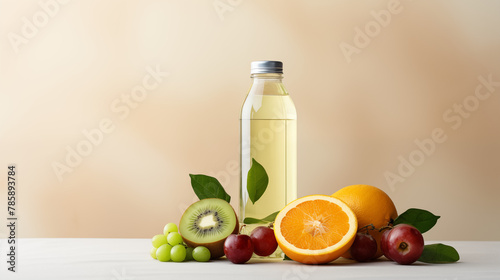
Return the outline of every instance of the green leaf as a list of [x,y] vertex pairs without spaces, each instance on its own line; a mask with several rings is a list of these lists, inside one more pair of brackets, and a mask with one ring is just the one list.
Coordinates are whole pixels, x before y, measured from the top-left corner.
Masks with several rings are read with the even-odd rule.
[[447,263],[456,262],[460,259],[459,254],[456,249],[451,246],[439,243],[437,244],[424,245],[424,249],[422,254],[418,260],[419,261],[427,263]]
[[207,198],[219,198],[224,200],[229,203],[231,198],[226,192],[220,183],[216,178],[210,176],[202,175],[189,174],[191,180],[191,184],[194,191],[200,200]]
[[394,225],[401,224],[408,224],[413,226],[416,228],[422,233],[426,232],[432,228],[437,222],[440,217],[441,216],[437,216],[426,210],[411,208],[406,211],[397,217],[394,222]]
[[293,259],[289,258],[285,253],[283,260],[290,260],[290,261]]
[[268,176],[263,166],[254,159],[252,157],[252,165],[248,173],[247,178],[247,189],[249,197],[253,204],[259,200],[264,193],[267,188],[269,180]]
[[243,222],[246,224],[266,223],[268,223],[274,222],[274,221],[279,211],[277,211],[273,213],[266,217],[261,219],[253,218],[249,217],[245,218]]

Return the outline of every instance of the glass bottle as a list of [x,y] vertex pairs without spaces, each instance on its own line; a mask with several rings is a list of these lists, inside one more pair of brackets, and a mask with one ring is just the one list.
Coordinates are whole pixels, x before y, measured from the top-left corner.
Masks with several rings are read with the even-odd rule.
[[[281,209],[289,203],[297,198],[297,114],[293,103],[282,82],[283,76],[283,64],[279,61],[253,61],[251,65],[251,76],[253,83],[242,107],[240,119],[240,209],[239,217],[240,223],[244,224],[244,219],[248,217],[261,219]],[[262,165],[268,174],[269,182],[266,190],[260,199],[254,203],[249,199],[247,188],[247,175],[252,163],[252,158]],[[253,228],[267,224],[253,224],[244,226],[244,232],[249,234]]]

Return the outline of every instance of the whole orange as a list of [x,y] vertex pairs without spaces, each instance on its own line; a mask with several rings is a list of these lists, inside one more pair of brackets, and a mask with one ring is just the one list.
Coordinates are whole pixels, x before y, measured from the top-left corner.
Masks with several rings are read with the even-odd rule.
[[[368,228],[368,233],[374,237],[377,242],[378,249],[375,258],[382,256],[383,254],[380,248],[380,241],[382,233],[378,231],[382,227],[386,226],[398,216],[396,208],[390,197],[383,191],[373,186],[367,185],[353,185],[342,188],[331,196],[341,200],[351,208],[357,217],[358,223],[358,232],[363,231],[367,231],[365,227],[371,224],[376,228],[374,229]],[[348,252],[341,256],[348,258],[350,258],[349,252]]]

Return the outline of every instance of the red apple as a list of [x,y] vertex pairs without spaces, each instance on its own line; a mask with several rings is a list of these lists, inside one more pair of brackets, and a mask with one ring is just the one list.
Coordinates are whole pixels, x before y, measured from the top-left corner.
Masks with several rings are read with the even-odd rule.
[[391,229],[387,228],[389,229],[384,230],[381,237],[380,242],[380,247],[384,255],[387,259],[391,260],[386,253],[387,251],[387,237],[390,232]]
[[410,264],[418,260],[423,252],[424,246],[424,240],[421,233],[414,227],[410,225],[404,224],[397,224],[394,228],[390,230],[385,240],[385,245],[381,245],[381,247],[386,249],[384,253],[388,258],[400,264]]

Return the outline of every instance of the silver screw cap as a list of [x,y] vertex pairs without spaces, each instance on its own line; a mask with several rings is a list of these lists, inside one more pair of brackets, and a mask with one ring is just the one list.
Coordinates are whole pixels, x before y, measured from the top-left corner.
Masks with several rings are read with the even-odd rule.
[[251,62],[251,74],[272,73],[276,73],[283,74],[283,63],[280,61],[255,61]]

